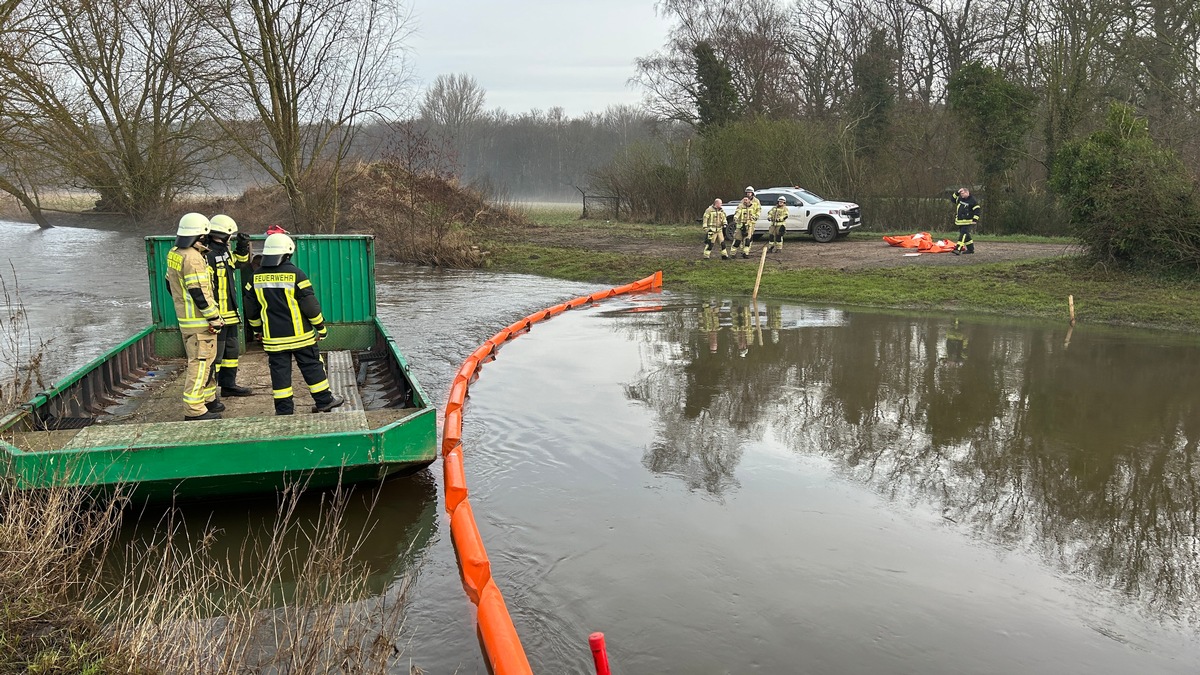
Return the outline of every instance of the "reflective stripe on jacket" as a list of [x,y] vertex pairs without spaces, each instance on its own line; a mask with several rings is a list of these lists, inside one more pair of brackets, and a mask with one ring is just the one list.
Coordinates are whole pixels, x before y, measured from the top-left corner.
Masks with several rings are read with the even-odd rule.
[[786,206],[774,206],[768,213],[768,220],[773,223],[781,223],[787,220],[789,215]]
[[[205,332],[209,330],[209,320],[219,317],[219,311],[213,296],[210,270],[203,252],[193,247],[181,248],[175,247],[167,253],[167,270],[165,275],[170,293],[174,302],[175,310],[181,332],[185,334]],[[200,289],[205,306],[200,307],[189,289]]]
[[236,258],[227,249],[223,250],[214,245],[207,253],[207,261],[212,270],[214,295],[216,299],[221,317],[226,324],[235,324],[240,322],[236,292],[237,288],[236,275]]
[[315,344],[317,331],[324,330],[321,309],[310,282],[302,271],[289,262],[285,262],[278,266],[260,268],[244,286],[243,300],[248,324],[256,331],[261,331],[264,351],[271,352],[292,350]]
[[726,222],[726,217],[723,210],[714,207],[710,207],[704,212],[703,226],[708,230],[715,230],[723,228]]
[[734,220],[737,225],[742,226],[749,226],[756,222],[756,218],[753,212],[753,206],[747,206],[740,203],[734,214]]
[[955,221],[956,225],[970,225],[978,223],[981,211],[980,206],[973,195],[969,195],[964,199],[956,193],[952,195],[952,200],[956,207],[956,217]]

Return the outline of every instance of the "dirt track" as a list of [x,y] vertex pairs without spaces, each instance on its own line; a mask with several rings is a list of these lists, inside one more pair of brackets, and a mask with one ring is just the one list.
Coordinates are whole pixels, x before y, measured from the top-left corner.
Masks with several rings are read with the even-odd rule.
[[[822,268],[848,270],[908,266],[953,265],[975,265],[1007,261],[1057,257],[1078,253],[1077,246],[1064,244],[1010,243],[989,242],[986,235],[976,237],[976,254],[957,256],[948,253],[909,255],[915,251],[888,246],[876,233],[854,232],[849,237],[826,244],[819,244],[805,235],[788,236],[784,251],[768,255],[768,264],[780,269]],[[647,253],[647,242],[615,231],[610,237],[600,228],[571,232],[571,247],[641,256]],[[655,255],[676,259],[701,260],[703,247],[702,238],[698,230],[695,245],[656,240],[651,243]],[[542,243],[553,242],[556,233],[551,226],[534,226],[525,231],[527,240]],[[764,242],[755,240],[749,260],[735,259],[726,264],[758,263]],[[720,264],[719,255],[715,252],[711,264]]]

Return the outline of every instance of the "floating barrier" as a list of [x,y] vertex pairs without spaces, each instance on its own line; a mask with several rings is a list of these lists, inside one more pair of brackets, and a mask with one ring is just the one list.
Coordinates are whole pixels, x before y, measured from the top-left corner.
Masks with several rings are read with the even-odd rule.
[[[470,384],[476,380],[480,368],[502,344],[527,332],[532,325],[568,310],[623,294],[661,289],[663,276],[660,271],[639,281],[574,299],[537,312],[503,329],[481,345],[465,359],[453,379],[444,413],[442,447],[446,508],[450,520],[451,538],[457,554],[465,592],[476,607],[479,632],[492,672],[498,675],[520,675],[532,672],[499,588],[493,579],[489,560],[473,514],[464,472],[462,435],[463,408]],[[607,669],[607,655],[603,660]]]

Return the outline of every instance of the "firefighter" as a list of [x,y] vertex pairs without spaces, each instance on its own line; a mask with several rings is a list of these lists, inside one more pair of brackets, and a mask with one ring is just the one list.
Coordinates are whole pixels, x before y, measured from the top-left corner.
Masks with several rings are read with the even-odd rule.
[[[230,217],[220,213],[210,218],[209,249],[207,253],[207,260],[213,274],[213,289],[224,325],[217,337],[214,368],[216,381],[221,397],[240,397],[253,395],[252,389],[236,384],[240,346],[239,333],[240,320],[237,299],[238,289],[236,274],[237,266],[249,263],[249,239],[238,233],[237,223]],[[234,245],[231,252],[230,245],[232,238]]]
[[259,335],[268,358],[276,415],[290,415],[294,413],[292,381],[292,362],[294,358],[315,402],[311,412],[327,412],[343,404],[344,399],[331,393],[325,368],[316,343],[328,336],[320,306],[307,275],[289,261],[296,245],[287,234],[276,233],[268,236],[264,243],[260,266],[244,286],[244,306],[248,323],[253,331]]
[[768,235],[768,252],[774,252],[776,249],[782,252],[783,244],[783,238],[786,228],[785,224],[789,215],[786,205],[786,199],[782,196],[778,198],[776,206],[769,211],[767,217],[769,222],[771,223]]
[[748,258],[750,251],[750,239],[753,234],[753,230],[756,217],[751,197],[744,197],[734,213],[734,236],[731,253],[736,254],[740,248],[743,258]]
[[187,360],[183,398],[186,421],[220,419],[224,405],[216,399],[216,388],[213,378],[213,363],[216,357],[216,339],[224,325],[213,293],[211,276],[205,255],[210,227],[209,219],[198,213],[188,213],[181,218],[178,224],[175,246],[168,252],[166,278],[168,289],[173,299]]
[[724,229],[726,222],[726,217],[722,209],[722,200],[716,199],[711,207],[705,210],[703,221],[703,226],[706,232],[706,242],[703,254],[703,259],[709,259],[714,245],[720,246],[721,260],[729,260],[729,255],[724,234]]
[[959,227],[959,239],[953,251],[955,255],[974,253],[974,244],[971,234],[972,227],[978,225],[980,217],[980,206],[978,202],[970,193],[969,188],[963,187],[950,197],[956,208],[955,224]]
[[[742,235],[742,254],[743,258],[748,258],[751,251],[751,244],[754,233],[755,225],[761,215],[761,203],[755,196],[755,191],[753,186],[747,186],[744,192],[745,196],[742,202],[749,201],[749,213],[745,216],[747,219],[747,224],[739,230],[738,234]],[[737,242],[735,239],[734,252],[738,249]],[[739,224],[735,214],[735,225]]]

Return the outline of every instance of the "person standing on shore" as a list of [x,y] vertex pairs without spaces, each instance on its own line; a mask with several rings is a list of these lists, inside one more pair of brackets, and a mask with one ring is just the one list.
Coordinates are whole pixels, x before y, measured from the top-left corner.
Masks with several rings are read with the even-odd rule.
[[726,222],[726,217],[722,209],[722,200],[715,199],[712,206],[705,210],[703,221],[703,226],[706,232],[706,242],[703,254],[704,259],[709,259],[714,245],[719,246],[722,260],[728,260],[729,256],[727,248],[727,243],[724,236],[724,229]]
[[734,237],[732,245],[732,252],[735,256],[740,248],[743,258],[749,258],[750,248],[754,225],[757,219],[751,197],[747,196],[742,199],[734,214]]
[[[757,222],[761,215],[761,204],[755,195],[755,191],[752,185],[745,188],[745,198],[749,200],[749,204],[750,212],[748,216],[749,221],[744,234],[742,249],[743,258],[748,258],[751,251],[751,244]],[[737,248],[735,244],[734,249],[736,253]]]
[[768,238],[768,252],[774,252],[776,249],[782,252],[783,244],[783,238],[786,228],[785,223],[789,216],[786,204],[786,199],[781,195],[777,201],[777,205],[772,208],[768,213],[768,220],[771,224],[769,229]]
[[208,236],[211,228],[208,218],[198,213],[187,213],[178,222],[175,246],[168,252],[166,278],[168,289],[172,297],[187,360],[183,395],[185,421],[195,421],[220,419],[224,405],[216,400],[216,388],[213,376],[213,363],[216,357],[217,336],[224,326],[213,292],[211,272],[206,257]]
[[958,227],[959,233],[959,239],[953,251],[954,255],[974,253],[974,243],[971,234],[972,227],[978,225],[981,209],[979,203],[971,194],[969,189],[961,186],[951,198],[956,207],[955,223]]

